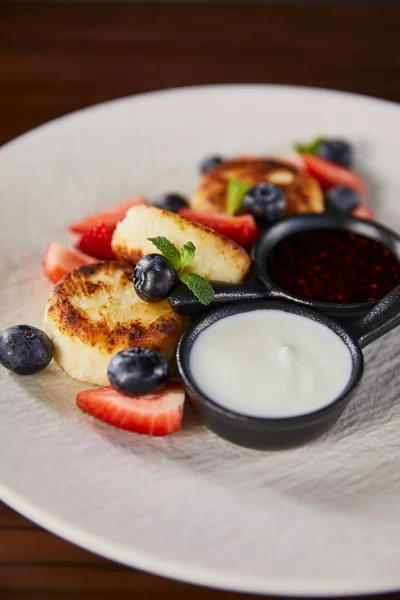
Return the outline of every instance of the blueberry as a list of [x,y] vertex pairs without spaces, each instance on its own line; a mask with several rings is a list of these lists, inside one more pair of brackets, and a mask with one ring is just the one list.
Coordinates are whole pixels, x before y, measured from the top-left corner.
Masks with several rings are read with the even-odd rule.
[[159,254],[149,254],[140,259],[134,270],[133,279],[135,290],[138,296],[144,301],[149,303],[162,301],[170,295],[175,284],[176,277],[174,269],[168,260]]
[[4,367],[13,372],[20,375],[30,375],[41,371],[47,367],[51,361],[53,356],[53,345],[49,337],[42,331],[34,327],[26,325],[18,325],[5,330],[0,337],[0,362]]
[[341,213],[350,213],[353,209],[357,207],[360,201],[360,198],[357,192],[351,188],[343,186],[337,186],[327,190],[325,194],[325,201],[327,209],[332,209]]
[[204,159],[200,165],[200,172],[203,174],[214,168],[223,162],[223,159],[219,156],[217,156],[213,155],[215,156],[210,156]]
[[282,219],[286,209],[287,203],[285,194],[281,188],[267,183],[261,183],[249,189],[243,199],[242,206],[245,212],[251,213],[257,221],[272,224]]
[[319,157],[331,162],[339,164],[345,167],[351,167],[353,162],[352,148],[348,142],[338,139],[331,139],[323,142],[318,146],[317,153]]
[[154,204],[157,207],[170,212],[176,213],[182,208],[188,208],[188,202],[186,198],[179,194],[175,193],[166,193],[156,200]]
[[108,367],[108,377],[112,387],[120,393],[130,396],[145,394],[157,391],[169,378],[169,370],[168,363],[164,356],[148,349],[138,348],[131,348],[115,354]]

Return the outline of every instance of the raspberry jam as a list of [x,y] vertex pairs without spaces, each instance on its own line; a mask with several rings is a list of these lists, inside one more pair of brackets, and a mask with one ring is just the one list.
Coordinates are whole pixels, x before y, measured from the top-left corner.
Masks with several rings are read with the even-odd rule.
[[298,297],[322,302],[344,304],[361,303],[379,300],[396,286],[400,279],[400,265],[394,254],[379,242],[348,231],[326,229],[294,233],[279,243],[268,256],[267,271],[272,280],[283,290]]

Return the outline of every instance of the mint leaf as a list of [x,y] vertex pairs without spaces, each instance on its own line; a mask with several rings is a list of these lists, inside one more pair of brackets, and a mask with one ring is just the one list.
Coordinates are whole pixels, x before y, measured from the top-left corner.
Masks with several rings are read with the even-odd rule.
[[194,244],[190,241],[185,244],[184,245],[181,251],[180,256],[180,271],[183,271],[193,260],[195,256],[196,248]]
[[322,143],[327,139],[325,138],[320,136],[311,141],[307,143],[295,143],[294,145],[294,149],[300,154],[316,154],[321,143]]
[[246,183],[236,179],[230,179],[228,182],[226,197],[227,210],[230,215],[234,215],[240,208],[242,204],[243,198],[246,193],[251,186]]
[[148,238],[172,265],[176,272],[179,278],[202,304],[207,305],[211,302],[214,296],[214,291],[210,283],[205,279],[195,273],[184,273],[183,271],[193,260],[195,256],[196,248],[194,244],[190,241],[184,244],[181,251],[176,246],[165,237],[156,237],[154,238]]
[[214,291],[211,285],[208,281],[197,274],[193,273],[181,273],[179,277],[181,281],[185,284],[202,305],[206,305],[210,304],[214,296]]
[[170,242],[167,238],[159,236],[154,238],[148,238],[162,254],[171,264],[176,271],[179,271],[181,268],[181,254],[174,244]]

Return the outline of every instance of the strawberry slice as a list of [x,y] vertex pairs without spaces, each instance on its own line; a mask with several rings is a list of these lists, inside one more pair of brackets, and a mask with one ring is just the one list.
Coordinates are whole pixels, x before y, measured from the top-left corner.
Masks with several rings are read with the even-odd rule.
[[240,245],[246,248],[251,248],[258,238],[259,232],[256,222],[252,215],[231,216],[226,214],[214,213],[193,210],[188,208],[182,208],[179,212],[180,215],[194,222],[207,226],[222,235],[230,239]]
[[69,231],[73,233],[84,233],[92,229],[98,224],[103,223],[112,230],[116,227],[117,223],[125,217],[127,211],[133,206],[141,204],[146,204],[147,202],[145,197],[141,195],[136,196],[109,207],[72,224],[69,228]]
[[323,189],[327,189],[334,186],[344,186],[349,187],[355,190],[360,194],[364,194],[366,190],[366,185],[363,179],[355,172],[351,170],[323,159],[317,156],[310,154],[304,154],[303,157],[304,163],[309,174],[319,182]]
[[47,248],[43,260],[43,266],[44,272],[48,279],[54,283],[56,283],[62,279],[67,273],[81,266],[94,263],[96,262],[96,260],[78,251],[69,249],[57,243],[50,243]]
[[77,249],[86,254],[101,260],[115,260],[116,258],[111,246],[112,236],[112,232],[104,223],[100,223],[90,230],[83,234],[83,235],[76,245]]
[[84,391],[78,394],[76,400],[78,407],[87,413],[115,427],[143,434],[155,436],[165,436],[176,432],[181,429],[185,394],[183,384],[179,382],[169,382],[162,390],[151,394],[134,397],[129,397],[119,393],[111,387],[106,387]]
[[351,214],[354,217],[366,220],[373,220],[374,216],[373,211],[370,205],[366,203],[361,203],[355,208],[354,208]]

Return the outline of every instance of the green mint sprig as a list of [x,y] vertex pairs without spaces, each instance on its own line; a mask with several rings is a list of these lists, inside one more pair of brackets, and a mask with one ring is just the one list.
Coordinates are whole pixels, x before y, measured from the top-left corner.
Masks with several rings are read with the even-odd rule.
[[201,304],[206,305],[210,304],[214,296],[214,290],[209,282],[198,274],[184,272],[184,270],[193,260],[195,256],[196,248],[194,244],[190,241],[184,244],[180,251],[174,244],[164,237],[159,236],[154,238],[148,238],[161,253],[171,264],[181,282],[186,285]]
[[316,154],[320,145],[327,140],[325,137],[320,136],[307,143],[295,143],[294,148],[298,154]]
[[193,243],[190,241],[183,245],[181,252],[180,250],[180,273],[192,262],[195,256],[196,248]]
[[161,253],[171,264],[176,271],[179,271],[181,264],[181,254],[179,250],[167,238],[163,237],[157,237],[153,238],[148,238],[156,247]]
[[226,195],[226,201],[228,213],[233,216],[241,207],[244,196],[251,186],[244,182],[240,180],[234,179],[230,179],[228,183]]
[[179,277],[182,283],[184,283],[197,299],[201,304],[206,305],[210,304],[213,299],[215,293],[210,283],[205,279],[199,275],[195,273],[182,273]]

